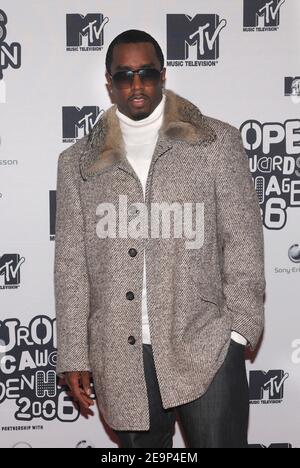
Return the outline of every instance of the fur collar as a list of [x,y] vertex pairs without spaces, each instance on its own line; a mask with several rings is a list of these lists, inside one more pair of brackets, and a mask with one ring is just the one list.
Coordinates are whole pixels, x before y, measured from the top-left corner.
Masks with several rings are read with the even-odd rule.
[[[216,139],[216,135],[214,131],[206,121],[205,117],[195,105],[171,91],[165,90],[166,100],[164,112],[163,123],[159,131],[158,146],[163,150],[163,143],[168,143],[167,150],[172,146],[172,142],[177,140],[184,141],[192,145],[196,145],[202,143],[208,144],[212,142]],[[114,164],[124,164],[126,160],[124,143],[121,132],[118,118],[116,115],[116,105],[113,105],[106,111],[98,121],[89,135],[87,140],[87,144],[80,158],[80,168],[82,177],[85,179],[89,176],[95,175]]]

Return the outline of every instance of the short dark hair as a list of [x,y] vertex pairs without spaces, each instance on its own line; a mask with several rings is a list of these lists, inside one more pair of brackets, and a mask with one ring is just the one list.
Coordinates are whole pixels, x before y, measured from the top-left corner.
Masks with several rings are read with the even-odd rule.
[[107,71],[111,74],[111,67],[113,56],[113,51],[114,47],[121,44],[136,43],[145,42],[153,44],[157,57],[160,61],[161,69],[162,70],[164,66],[164,56],[161,48],[156,40],[149,34],[143,31],[139,30],[132,29],[123,32],[114,38],[110,44],[107,51],[105,62]]

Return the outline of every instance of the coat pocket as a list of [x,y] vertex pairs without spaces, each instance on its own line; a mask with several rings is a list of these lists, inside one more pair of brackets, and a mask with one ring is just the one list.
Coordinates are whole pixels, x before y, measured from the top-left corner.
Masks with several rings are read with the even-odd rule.
[[199,296],[202,301],[214,304],[218,309],[219,311],[220,316],[221,314],[221,303],[220,299],[221,295],[218,292],[218,291],[212,288],[207,286],[207,284],[205,284],[199,283],[198,290],[198,292]]

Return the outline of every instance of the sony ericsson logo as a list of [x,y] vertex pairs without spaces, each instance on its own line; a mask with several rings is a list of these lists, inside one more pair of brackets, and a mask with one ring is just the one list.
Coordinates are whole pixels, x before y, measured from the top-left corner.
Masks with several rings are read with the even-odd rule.
[[76,448],[86,448],[90,449],[95,448],[95,447],[94,443],[91,442],[87,440],[82,440],[76,444]]
[[280,10],[282,6],[285,2],[285,0],[244,0],[244,13],[243,30],[247,32],[262,31],[274,31],[278,30],[280,21]]
[[193,17],[183,14],[167,14],[167,66],[215,66],[220,54],[220,33],[226,26],[228,22],[224,19],[220,20],[220,17],[216,14],[197,14]]
[[300,244],[294,244],[289,248],[288,252],[288,256],[291,261],[295,263],[300,263]]
[[103,16],[103,14],[99,13],[92,14],[90,13],[85,16],[78,14],[66,14],[66,51],[97,51],[102,50],[104,43],[104,27],[109,22],[108,18]]

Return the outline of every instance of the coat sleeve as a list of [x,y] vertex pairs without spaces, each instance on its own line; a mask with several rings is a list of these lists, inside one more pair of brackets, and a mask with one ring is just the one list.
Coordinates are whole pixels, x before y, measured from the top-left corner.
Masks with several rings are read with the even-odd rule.
[[90,370],[88,355],[88,335],[87,326],[89,314],[89,281],[87,269],[84,236],[84,223],[79,194],[78,183],[79,173],[76,169],[73,156],[68,151],[61,153],[58,160],[57,179],[56,208],[56,227],[54,269],[54,281],[57,327],[57,346],[58,350],[56,370],[58,374],[68,371],[85,371]]
[[232,321],[232,329],[246,338],[253,350],[257,344],[264,326],[264,293],[266,285],[264,267],[264,250],[263,227],[258,199],[249,167],[248,158],[245,151],[240,133],[236,128],[230,126],[224,137],[222,147],[220,151],[216,179],[217,219],[219,235],[221,239],[222,251],[222,265],[223,287],[225,313],[230,314]]

